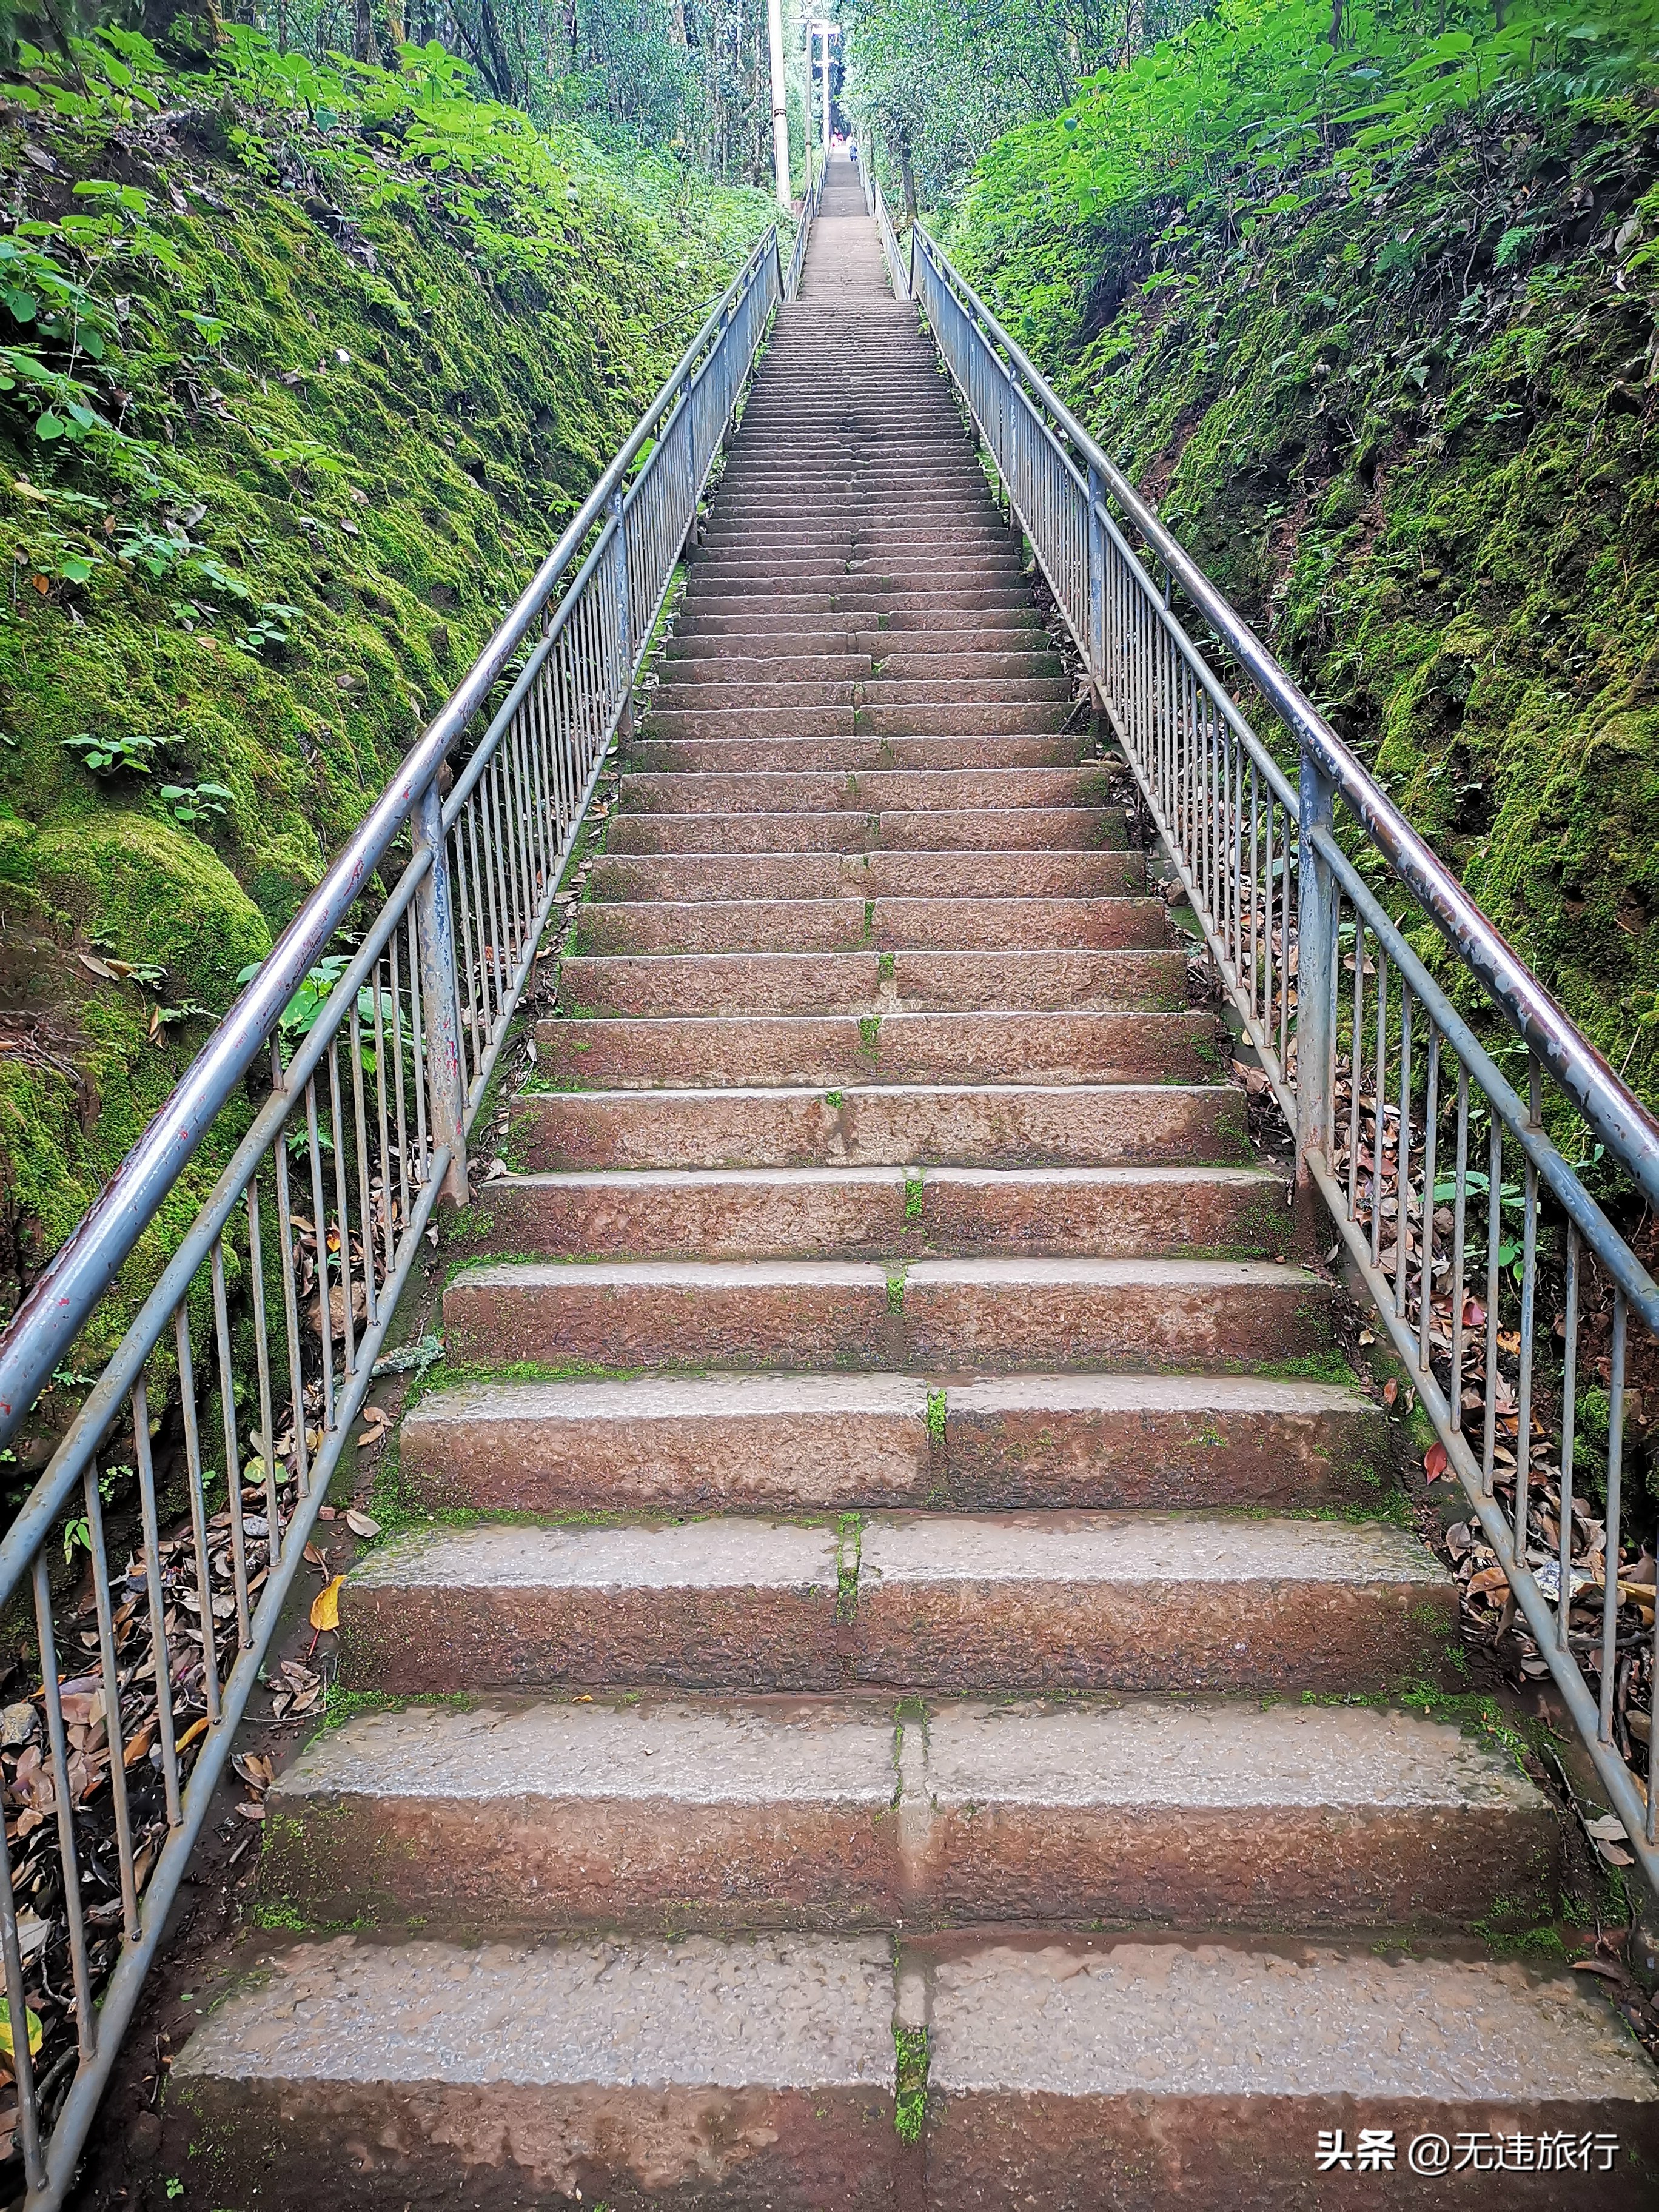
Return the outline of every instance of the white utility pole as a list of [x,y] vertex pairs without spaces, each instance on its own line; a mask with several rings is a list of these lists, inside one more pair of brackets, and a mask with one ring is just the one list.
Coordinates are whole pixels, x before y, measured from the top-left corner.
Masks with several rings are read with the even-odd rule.
[[779,205],[787,210],[792,207],[792,201],[782,24],[781,0],[769,0],[769,57],[775,190]]
[[831,132],[830,39],[838,34],[838,26],[832,22],[822,21],[808,25],[809,98],[808,135],[811,139],[811,83],[814,36],[821,37],[822,100],[822,142],[826,161],[830,152]]

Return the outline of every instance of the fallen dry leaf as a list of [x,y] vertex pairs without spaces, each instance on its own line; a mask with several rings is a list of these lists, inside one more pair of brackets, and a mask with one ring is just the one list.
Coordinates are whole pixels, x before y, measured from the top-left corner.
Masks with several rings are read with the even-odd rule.
[[344,1574],[337,1574],[313,1600],[310,1611],[310,1623],[313,1629],[320,1632],[338,1630],[339,1592],[345,1578]]

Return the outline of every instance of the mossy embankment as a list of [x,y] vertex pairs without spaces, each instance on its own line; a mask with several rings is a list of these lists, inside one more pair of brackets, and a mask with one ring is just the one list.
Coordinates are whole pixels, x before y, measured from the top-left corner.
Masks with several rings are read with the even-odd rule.
[[[1365,53],[1334,57],[1286,36],[1284,54],[1232,55],[1240,125],[1200,148],[1190,116],[1159,132],[1157,82],[1137,106],[1121,88],[999,148],[954,229],[953,249],[1073,404],[1596,1043],[1655,1105],[1659,1097],[1659,112],[1645,84],[1584,86],[1522,76],[1369,155],[1319,87]],[[1260,126],[1241,112],[1249,67],[1261,70]]]
[[[121,1159],[207,1031],[474,655],[771,217],[762,194],[714,189],[667,161],[626,161],[468,97],[447,56],[407,53],[404,71],[318,72],[237,31],[216,69],[170,76],[140,40],[77,47],[75,66],[40,64],[0,94],[0,178],[15,228],[0,277],[0,501],[10,574],[0,599],[0,1297],[13,1300]],[[170,1231],[164,1218],[136,1256],[111,1319],[152,1276]],[[216,1141],[186,1179],[204,1188],[224,1149]]]

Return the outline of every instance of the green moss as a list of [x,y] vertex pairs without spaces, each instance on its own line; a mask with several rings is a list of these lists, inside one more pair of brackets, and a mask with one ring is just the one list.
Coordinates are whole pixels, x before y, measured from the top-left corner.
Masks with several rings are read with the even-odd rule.
[[[1270,165],[1255,185],[1242,165],[1220,191],[1201,162],[1163,198],[1091,220],[1042,168],[1048,140],[1009,141],[956,238],[960,257],[1106,447],[1149,490],[1194,556],[1260,630],[1576,1021],[1654,1105],[1659,1091],[1659,453],[1649,428],[1653,245],[1659,212],[1650,100],[1613,93],[1567,107],[1493,100],[1392,158],[1373,190],[1350,192],[1312,151],[1306,181]],[[1176,138],[1124,155],[1124,176],[1177,169],[1186,156]],[[1470,1009],[1479,1003],[1431,929],[1413,934]]]
[[896,2026],[894,2029],[896,2066],[896,2089],[895,2126],[901,2141],[912,2145],[920,2142],[926,2114],[930,2058],[928,2031],[925,2028],[911,2029]]
[[[440,705],[654,389],[769,212],[762,195],[676,186],[663,163],[602,155],[571,132],[546,142],[556,171],[496,170],[487,193],[458,193],[434,171],[386,173],[374,198],[308,137],[297,156],[316,180],[303,194],[276,183],[276,142],[309,129],[303,117],[264,113],[246,87],[237,95],[246,141],[187,118],[155,153],[112,137],[107,124],[33,118],[60,176],[25,159],[21,131],[0,141],[0,166],[15,215],[56,220],[75,181],[118,177],[150,195],[149,220],[175,267],[131,253],[93,283],[120,335],[106,356],[129,448],[41,443],[15,401],[0,405],[0,509],[15,561],[0,633],[0,987],[21,983],[27,1047],[0,1063],[0,1303],[59,1244],[163,1101],[208,1030],[202,1014],[151,1025],[157,1008],[222,1011]],[[87,1364],[107,1350],[222,1166],[245,1118],[240,1101],[222,1118],[126,1267],[87,1349]],[[154,775],[93,776],[64,744],[78,733],[162,742]],[[229,791],[223,815],[180,825],[161,804],[160,785],[208,781]],[[190,546],[158,573],[118,555],[139,530]],[[94,974],[82,952],[161,970],[154,988]],[[261,603],[292,607],[284,640],[246,643]],[[213,115],[213,96],[168,83],[162,104],[188,118]],[[76,582],[60,573],[66,554],[91,572]]]

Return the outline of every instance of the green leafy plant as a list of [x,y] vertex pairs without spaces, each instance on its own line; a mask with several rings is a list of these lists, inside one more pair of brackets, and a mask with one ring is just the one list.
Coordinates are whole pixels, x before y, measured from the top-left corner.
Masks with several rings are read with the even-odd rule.
[[102,737],[83,732],[62,741],[65,749],[79,754],[84,766],[100,777],[127,774],[145,777],[154,771],[157,756],[172,740],[136,735]]
[[186,824],[223,817],[234,795],[228,787],[215,782],[206,781],[191,785],[167,784],[161,787],[158,796],[168,813],[179,822]]

